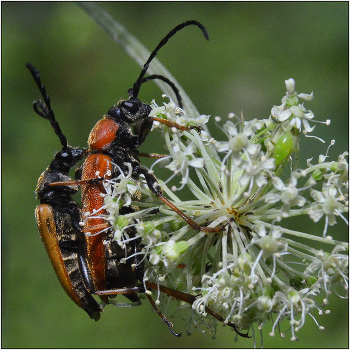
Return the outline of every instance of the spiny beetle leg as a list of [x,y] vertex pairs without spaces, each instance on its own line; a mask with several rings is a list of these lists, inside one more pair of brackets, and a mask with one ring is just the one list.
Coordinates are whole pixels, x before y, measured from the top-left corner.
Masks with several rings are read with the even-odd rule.
[[145,289],[144,288],[139,286],[134,286],[136,287],[123,288],[106,290],[96,291],[95,292],[96,295],[111,295],[126,294],[145,293]]
[[49,186],[65,186],[80,185],[84,184],[91,185],[97,184],[101,182],[105,179],[104,177],[100,177],[100,178],[87,179],[83,180],[71,180],[67,181],[53,182],[48,185]]
[[201,231],[209,233],[219,233],[225,230],[225,227],[220,226],[218,227],[212,228],[198,225],[194,220],[189,217],[178,208],[174,205],[166,198],[162,195],[158,195],[157,197],[165,204],[167,205],[175,212],[181,217],[195,230]]
[[147,294],[146,295],[150,303],[157,313],[167,325],[170,331],[174,336],[179,337],[183,334],[181,333],[177,333],[172,329],[173,327],[173,325],[166,317],[161,311],[155,303],[151,296]]
[[149,120],[154,121],[156,121],[162,124],[172,128],[173,127],[181,131],[186,131],[194,129],[198,132],[200,133],[202,129],[200,127],[196,126],[182,126],[176,123],[162,118],[154,117],[150,117]]
[[140,173],[144,175],[149,188],[162,202],[168,206],[182,218],[195,230],[201,231],[209,233],[219,233],[225,230],[225,227],[221,226],[213,228],[198,225],[196,222],[184,213],[167,199],[163,195],[160,185],[154,175],[148,172],[148,170],[144,168],[140,168]]
[[138,156],[150,158],[159,159],[164,158],[169,156],[168,154],[164,154],[150,153],[146,153],[140,152],[139,151]]
[[[150,303],[157,313],[167,325],[172,334],[176,336],[176,337],[180,337],[182,333],[177,333],[172,330],[173,325],[161,311],[155,303],[151,296],[146,293],[144,288],[140,286],[136,286],[136,287],[125,288],[106,290],[101,291],[97,291],[94,293],[101,296],[106,295],[114,295],[123,294],[121,295],[130,294],[141,293],[145,293]],[[156,289],[157,287],[158,286],[152,284],[152,288],[154,285]]]
[[102,232],[103,231],[111,227],[109,223],[104,223],[106,224],[103,224],[92,226],[88,228],[86,228],[82,227],[81,230],[82,232],[87,233],[91,231],[97,231],[97,230],[101,231],[92,235],[95,235]]
[[[151,282],[146,282],[146,286],[152,289],[158,289],[162,292],[177,299],[188,303],[192,305],[195,301],[196,300],[196,296],[186,293],[169,288],[161,285],[157,286],[157,285]],[[212,310],[209,307],[205,306],[205,311],[219,321],[223,323],[225,323],[225,319],[223,317]],[[250,338],[247,332],[247,334],[242,333],[238,330],[236,325],[231,322],[228,322],[227,325],[233,328],[237,334],[241,336],[246,338]]]

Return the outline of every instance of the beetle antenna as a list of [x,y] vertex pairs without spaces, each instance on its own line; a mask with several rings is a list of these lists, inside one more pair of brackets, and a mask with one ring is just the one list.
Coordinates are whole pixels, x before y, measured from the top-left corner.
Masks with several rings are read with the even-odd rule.
[[47,94],[45,87],[40,78],[40,72],[37,68],[33,67],[31,63],[27,63],[26,66],[31,73],[39,89],[43,98],[44,102],[43,103],[40,99],[33,102],[33,108],[36,113],[43,118],[48,119],[56,134],[59,137],[62,147],[66,149],[68,146],[68,142],[55,118],[53,110],[51,109],[50,98]]
[[161,75],[153,74],[142,79],[141,84],[142,84],[150,80],[153,80],[158,79],[163,81],[169,85],[173,90],[176,96],[178,102],[178,106],[182,109],[183,108],[182,99],[179,91],[175,84],[172,82],[167,78]]
[[131,98],[137,98],[145,75],[149,67],[149,65],[156,55],[162,46],[163,47],[167,42],[167,41],[179,31],[185,27],[191,25],[195,25],[199,27],[202,31],[206,39],[209,40],[209,36],[204,26],[199,22],[195,20],[190,20],[178,25],[174,28],[163,38],[155,49],[156,50],[152,51],[148,59],[144,65],[142,69],[139,77],[136,82],[135,82],[131,91],[130,99]]

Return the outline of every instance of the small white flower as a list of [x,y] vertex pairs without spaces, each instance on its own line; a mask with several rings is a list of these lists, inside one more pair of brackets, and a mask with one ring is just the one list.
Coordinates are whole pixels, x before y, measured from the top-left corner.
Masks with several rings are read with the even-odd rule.
[[[192,142],[186,147],[183,152],[181,148],[178,139],[174,139],[171,143],[173,148],[172,157],[173,161],[165,167],[174,172],[174,175],[181,173],[182,175],[182,179],[181,181],[182,185],[179,190],[183,188],[184,185],[188,182],[189,176],[189,167],[200,168],[204,167],[204,160],[201,158],[196,158],[193,153],[195,152],[196,148]],[[168,182],[171,178],[166,181]]]
[[[301,130],[302,123],[306,133],[312,132],[316,126],[310,128],[309,121],[313,119],[314,115],[311,111],[306,110],[303,104],[298,104],[298,98],[303,99],[306,101],[311,101],[313,98],[313,93],[309,94],[303,94],[305,93],[298,94],[295,91],[295,82],[292,78],[285,81],[287,89],[287,93],[282,99],[282,104],[279,106],[274,106],[271,111],[271,116],[280,122],[284,122],[290,120],[288,124],[298,130]],[[287,128],[287,125],[284,127]]]
[[275,300],[274,299],[264,295],[259,297],[257,303],[257,307],[261,310],[265,311],[266,312],[270,312],[275,304]]
[[282,249],[286,249],[286,244],[283,240],[279,239],[282,237],[282,231],[280,228],[276,227],[272,229],[272,230],[269,234],[260,231],[259,237],[257,236],[253,237],[252,241],[251,239],[251,244],[255,244],[259,245],[263,252],[263,257],[266,258],[276,253]]
[[292,106],[290,109],[291,114],[291,118],[290,125],[295,127],[298,131],[301,127],[301,121],[303,124],[304,128],[307,132],[311,132],[316,127],[310,127],[308,120],[309,120],[313,119],[314,115],[311,111],[307,111],[303,105],[300,105],[296,106]]
[[242,164],[242,168],[245,170],[239,180],[240,184],[244,187],[249,183],[249,189],[247,193],[250,194],[254,183],[256,184],[258,188],[262,187],[262,186],[267,184],[267,173],[275,167],[275,159],[267,159],[263,156],[261,156],[261,159],[252,158]]
[[332,186],[324,186],[322,192],[315,190],[313,190],[309,193],[316,202],[312,204],[309,214],[311,218],[314,222],[318,222],[325,214],[326,218],[326,223],[324,233],[324,237],[327,230],[327,225],[332,226],[336,224],[336,216],[340,216],[344,208],[343,204],[341,203],[341,199],[336,188]]
[[230,121],[228,121],[224,124],[223,129],[229,139],[228,141],[221,141],[216,143],[216,147],[219,152],[229,151],[229,153],[233,153],[235,158],[240,156],[239,152],[245,150],[252,155],[257,153],[260,149],[259,145],[249,142],[250,137],[253,135],[256,130],[256,120],[253,120],[245,125],[242,132],[238,132],[236,126]]
[[297,179],[292,174],[289,184],[285,185],[279,177],[273,177],[273,183],[276,189],[280,191],[280,194],[276,193],[268,193],[265,197],[265,201],[270,204],[275,203],[280,200],[284,203],[281,209],[281,213],[283,217],[288,217],[289,213],[290,207],[296,205],[300,207],[304,206],[306,199],[299,194],[299,189],[296,187],[297,183]]

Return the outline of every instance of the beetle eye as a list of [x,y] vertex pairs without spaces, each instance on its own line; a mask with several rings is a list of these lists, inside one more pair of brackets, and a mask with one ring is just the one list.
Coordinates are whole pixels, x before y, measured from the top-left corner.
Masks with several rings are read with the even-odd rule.
[[62,162],[66,162],[70,163],[73,159],[72,153],[70,152],[64,151],[59,152],[56,156],[56,158],[60,159]]
[[118,119],[120,118],[121,114],[121,109],[118,107],[115,106],[110,108],[107,114],[112,118],[117,120]]
[[124,108],[128,110],[131,114],[136,114],[138,111],[140,107],[138,101],[132,102],[125,101],[123,104]]

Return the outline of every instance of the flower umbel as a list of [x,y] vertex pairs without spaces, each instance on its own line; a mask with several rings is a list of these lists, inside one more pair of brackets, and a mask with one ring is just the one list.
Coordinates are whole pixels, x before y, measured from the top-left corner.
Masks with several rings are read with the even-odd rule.
[[[296,161],[300,137],[314,130],[309,124],[315,115],[298,100],[311,101],[314,94],[296,94],[294,80],[289,78],[286,82],[287,91],[280,106],[273,107],[269,119],[247,121],[235,117],[225,122],[221,128],[225,139],[217,142],[206,130],[200,133],[196,130],[180,132],[159,124],[169,156],[155,162],[153,169],[166,158],[169,164],[165,167],[172,173],[168,179],[158,179],[164,193],[176,207],[192,218],[201,226],[224,227],[221,233],[208,233],[194,230],[175,213],[154,196],[143,181],[137,183],[131,179],[131,174],[106,182],[105,204],[109,221],[116,232],[113,237],[122,245],[128,244],[129,237],[122,232],[129,225],[134,225],[138,235],[132,239],[141,239],[140,251],[134,254],[142,255],[145,266],[143,279],[197,296],[191,307],[197,314],[189,312],[189,329],[203,326],[209,332],[216,322],[206,311],[206,306],[224,318],[225,323],[233,323],[242,332],[249,331],[255,326],[269,328],[272,337],[279,328],[289,332],[291,340],[297,340],[297,334],[308,319],[316,321],[314,313],[321,312],[333,290],[344,298],[348,296],[348,245],[345,232],[343,238],[333,239],[327,231],[340,220],[348,223],[345,216],[348,211],[348,152],[343,152],[336,161],[327,160],[328,156],[319,156],[320,162],[313,166],[310,159],[304,169]],[[209,117],[191,118],[171,101],[161,106],[154,105],[151,115],[170,120],[182,125],[199,125],[204,128]],[[301,218],[315,222],[325,219],[323,231],[301,232],[289,227],[288,218]],[[138,210],[125,215],[127,222],[117,226],[121,199],[124,205],[138,207]],[[170,188],[166,184],[178,178],[181,185]],[[182,201],[174,191],[185,193],[190,199]],[[134,198],[134,185],[140,195]],[[123,184],[123,195],[116,184]],[[149,214],[155,208],[160,210],[157,214]]]

